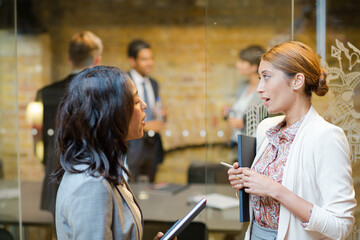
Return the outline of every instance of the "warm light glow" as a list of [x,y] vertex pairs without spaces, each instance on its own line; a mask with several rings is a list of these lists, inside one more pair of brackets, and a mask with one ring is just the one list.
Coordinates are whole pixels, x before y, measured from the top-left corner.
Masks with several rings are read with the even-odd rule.
[[39,102],[31,102],[27,105],[26,112],[26,118],[29,124],[30,124],[34,126],[42,126],[43,114],[43,104]]
[[43,161],[44,155],[44,146],[43,141],[37,141],[35,147],[35,154],[37,158],[41,161]]

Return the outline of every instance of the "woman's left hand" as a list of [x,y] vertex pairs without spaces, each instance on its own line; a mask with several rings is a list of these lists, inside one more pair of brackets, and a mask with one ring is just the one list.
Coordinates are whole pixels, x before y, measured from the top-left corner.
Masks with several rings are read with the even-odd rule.
[[[164,233],[160,232],[158,232],[156,236],[155,236],[153,240],[160,240],[161,238],[162,236],[163,238]],[[177,239],[176,235],[173,239],[173,240],[177,240]]]
[[274,180],[267,176],[248,169],[244,169],[242,172],[242,183],[244,187],[245,192],[259,196],[268,197],[273,197],[277,194],[281,187],[281,184],[278,183],[274,181]]

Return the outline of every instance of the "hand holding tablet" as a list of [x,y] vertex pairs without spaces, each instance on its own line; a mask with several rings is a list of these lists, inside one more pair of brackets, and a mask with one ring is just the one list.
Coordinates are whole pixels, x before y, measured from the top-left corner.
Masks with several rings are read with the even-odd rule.
[[170,240],[181,233],[200,212],[206,207],[206,199],[204,196],[185,216],[181,219],[176,221],[174,225],[168,230],[160,240]]

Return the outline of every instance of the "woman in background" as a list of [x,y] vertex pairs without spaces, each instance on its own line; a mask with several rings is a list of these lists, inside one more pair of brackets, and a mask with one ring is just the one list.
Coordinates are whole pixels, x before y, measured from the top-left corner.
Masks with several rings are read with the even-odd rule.
[[[97,239],[120,239],[142,240],[143,235],[143,218],[138,202],[124,178],[129,174],[124,165],[124,161],[127,151],[127,140],[141,138],[143,133],[146,104],[138,96],[134,83],[128,78],[127,74],[114,67],[99,66],[86,69],[81,72],[72,80],[58,108],[56,144],[60,159],[60,168],[53,175],[54,179],[61,181],[56,200],[56,225],[57,237],[62,240],[71,239],[82,240]],[[159,233],[154,239],[159,239],[163,234]]]
[[[230,146],[235,146],[238,141],[238,134],[245,134],[246,126],[246,115],[248,107],[252,104],[256,104],[263,105],[259,100],[256,90],[259,80],[258,69],[260,61],[261,56],[265,51],[261,46],[255,45],[251,45],[241,50],[239,54],[239,58],[236,64],[236,67],[239,73],[243,77],[247,79],[241,82],[239,86],[236,100],[232,106],[224,106],[222,109],[223,115],[232,131]],[[257,125],[260,121],[255,124]],[[261,120],[263,119],[261,116]]]
[[282,113],[286,115],[263,120],[257,128],[257,153],[251,168],[239,168],[236,162],[228,172],[231,185],[236,190],[243,189],[250,194],[250,223],[245,239],[345,239],[351,232],[354,222],[354,210],[356,203],[354,192],[350,159],[350,151],[346,137],[342,129],[327,122],[317,113],[311,103],[312,92],[320,96],[326,95],[328,89],[325,70],[321,68],[317,55],[306,45],[300,42],[293,41],[280,44],[272,48],[262,56],[259,68],[260,80],[257,90],[261,95],[270,114]]

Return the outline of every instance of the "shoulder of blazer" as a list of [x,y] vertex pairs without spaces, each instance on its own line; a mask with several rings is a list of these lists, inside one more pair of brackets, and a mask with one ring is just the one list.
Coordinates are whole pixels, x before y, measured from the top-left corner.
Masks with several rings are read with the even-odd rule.
[[149,78],[151,83],[153,87],[156,86],[154,87],[158,87],[158,82],[154,79],[150,77]]
[[282,121],[283,121],[285,116],[283,115],[279,115],[281,116],[270,117],[266,118],[259,123],[257,130],[257,135],[260,134],[265,134],[266,131],[270,128],[276,125]]
[[331,134],[335,134],[336,136],[344,138],[345,141],[346,137],[344,130],[340,127],[326,121],[322,116],[318,115],[314,117],[307,123],[305,135],[312,143],[317,142],[324,142],[324,139],[329,137]]
[[49,91],[60,90],[60,92],[65,91],[66,87],[70,84],[71,80],[75,77],[76,74],[71,74],[66,77],[66,78],[59,81],[57,81],[44,87],[37,91],[36,97],[36,101],[41,101],[44,94],[45,93]]

